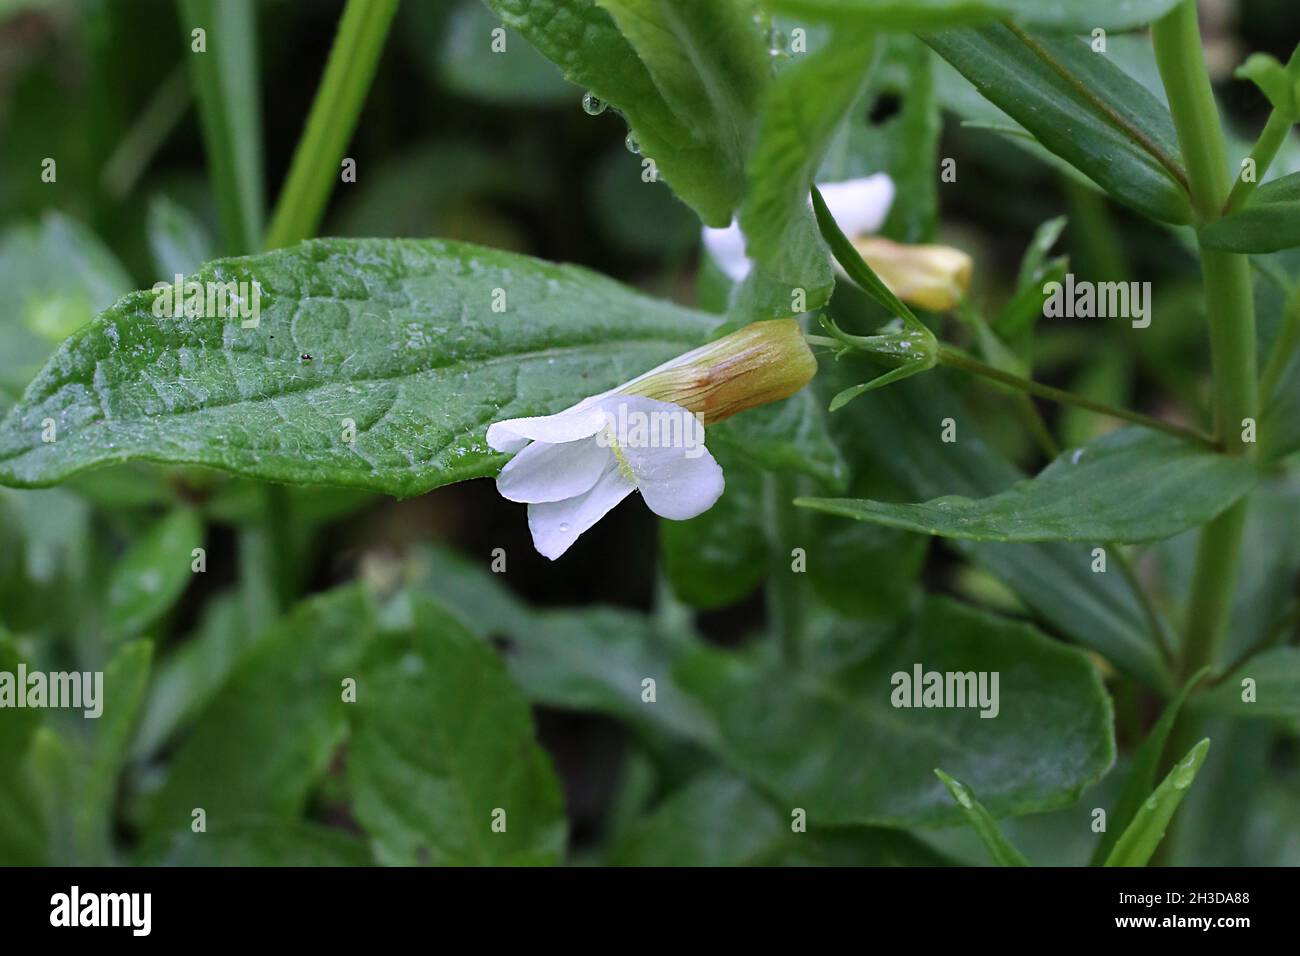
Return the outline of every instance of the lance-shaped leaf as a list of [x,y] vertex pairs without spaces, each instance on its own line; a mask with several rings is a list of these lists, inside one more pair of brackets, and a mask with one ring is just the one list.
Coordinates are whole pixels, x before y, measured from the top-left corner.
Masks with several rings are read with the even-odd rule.
[[1160,18],[1181,0],[1109,0],[1101,4],[1093,0],[767,0],[771,7],[791,15],[855,24],[866,23],[880,29],[927,31],[949,27],[1009,19],[1022,23],[1056,30],[1088,33],[1098,27],[1108,30],[1130,29]]
[[653,160],[666,181],[710,226],[726,226],[744,193],[744,160],[748,152],[757,97],[768,76],[769,66],[765,40],[743,3],[699,3],[694,0],[498,0],[487,0],[488,6],[560,68],[566,78],[618,109],[629,123],[642,156]]
[[1261,185],[1244,207],[1200,229],[1200,240],[1203,247],[1239,253],[1262,254],[1300,246],[1300,173],[1293,173]]
[[1090,865],[1101,865],[1108,857],[1121,835],[1135,818],[1147,796],[1155,786],[1157,770],[1170,734],[1188,696],[1209,670],[1204,667],[1190,678],[1178,694],[1168,705],[1134,756],[1122,790],[1116,804],[1107,821],[1107,826],[1092,856]]
[[195,513],[187,508],[178,508],[157,522],[135,541],[113,568],[107,591],[107,626],[112,636],[120,638],[139,635],[172,607],[192,578],[192,551],[204,545],[203,526]]
[[971,826],[984,843],[995,863],[1000,866],[1029,866],[1028,860],[1001,832],[995,820],[964,784],[937,768],[934,771],[962,810]]
[[926,41],[991,101],[1027,129],[1045,148],[1068,162],[1122,202],[1155,219],[1179,225],[1190,221],[1191,212],[1170,112],[1138,82],[1073,36],[1030,35],[1013,26],[998,25],[941,32],[926,36]]
[[1176,437],[1128,427],[1061,455],[1035,478],[1020,482],[1000,494],[978,500],[953,495],[913,504],[854,499],[804,498],[795,503],[822,511],[925,533],[968,540],[1012,542],[1072,541],[1097,542],[1133,542],[1163,539],[1211,520],[1252,488],[1257,472],[1247,461],[1213,453]]
[[[722,752],[732,765],[791,806],[804,807],[811,825],[872,824],[900,827],[948,825],[965,819],[931,768],[944,766],[978,792],[991,813],[1001,815],[1027,813],[1065,805],[1109,767],[1114,757],[1111,704],[1088,657],[1026,626],[941,599],[926,600],[911,631],[861,663],[833,675],[807,670],[798,674],[730,652],[701,649],[677,665],[676,679],[716,717]],[[952,706],[924,706],[926,673],[964,675],[952,685]],[[978,705],[980,673],[988,708]],[[915,670],[923,670],[921,685],[914,681]]]
[[[645,297],[591,272],[462,243],[398,240],[319,240],[272,253],[211,263],[190,278],[197,283],[244,283],[243,295],[260,288],[258,325],[246,328],[240,314],[217,318],[155,316],[159,294],[149,289],[126,296],[63,344],[0,426],[0,484],[48,485],[95,464],[133,459],[203,465],[274,481],[355,486],[405,497],[457,480],[494,474],[504,460],[483,442],[488,423],[498,419],[553,413],[588,395],[608,389],[703,341],[720,319]],[[45,441],[47,418],[55,422],[54,441]]]
[[1171,771],[1141,807],[1121,836],[1106,861],[1105,866],[1143,866],[1147,864],[1164,835],[1170,820],[1194,780],[1209,749],[1210,741],[1207,737],[1200,741]]

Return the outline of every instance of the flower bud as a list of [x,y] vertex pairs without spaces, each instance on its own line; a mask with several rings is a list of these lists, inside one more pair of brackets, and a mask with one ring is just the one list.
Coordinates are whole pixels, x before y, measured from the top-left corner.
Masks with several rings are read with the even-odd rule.
[[791,318],[757,322],[670,361],[619,387],[618,392],[640,395],[681,406],[701,417],[705,426],[721,421],[739,412],[788,397],[808,383],[817,372],[817,363],[796,320]]
[[867,236],[856,239],[853,244],[858,252],[891,291],[906,303],[933,311],[943,311],[954,307],[964,296],[969,286],[973,262],[967,253],[951,247],[936,245],[903,245],[878,236]]

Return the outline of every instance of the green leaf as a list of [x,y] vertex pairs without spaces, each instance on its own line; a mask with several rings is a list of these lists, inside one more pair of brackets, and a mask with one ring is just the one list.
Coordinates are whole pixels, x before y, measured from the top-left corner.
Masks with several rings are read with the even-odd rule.
[[[264,203],[259,54],[257,16],[252,0],[180,0],[183,56],[188,61],[222,230],[222,250],[228,253],[248,252],[260,248]],[[192,52],[192,30],[204,29],[206,52]]]
[[372,841],[378,859],[387,864],[516,865],[556,863],[563,851],[566,836],[562,794],[548,757],[537,744],[527,702],[511,682],[498,655],[428,598],[416,602],[414,626],[405,633],[384,635],[368,652],[358,679],[348,771],[355,814]]
[[1200,244],[1207,248],[1239,253],[1267,253],[1300,246],[1300,173],[1294,173],[1262,184],[1244,207],[1199,229]]
[[1218,682],[1213,689],[1198,697],[1194,703],[1195,709],[1235,716],[1283,720],[1300,718],[1300,647],[1276,647],[1259,653]]
[[743,2],[703,4],[684,0],[541,0],[485,0],[506,26],[516,29],[560,68],[566,78],[619,110],[628,121],[642,156],[653,159],[660,173],[709,226],[727,226],[744,192],[744,164],[750,145],[755,108],[769,69],[765,42]]
[[[951,373],[939,368],[922,383],[908,382],[874,393],[870,400],[855,403],[838,418],[835,435],[851,459],[890,478],[911,497],[925,499],[955,492],[973,498],[996,495],[1024,476],[998,453],[975,425],[972,416],[950,384]],[[1166,687],[1167,678],[1142,607],[1121,573],[1093,574],[1091,546],[1056,542],[1033,545],[950,540],[954,548],[994,574],[1043,620],[1082,645],[1096,649],[1125,672],[1156,689]],[[952,416],[964,423],[960,442],[944,443],[938,439],[943,418]]]
[[943,783],[962,810],[971,826],[984,843],[995,863],[1000,866],[1030,866],[1029,862],[1019,850],[1002,834],[993,818],[965,785],[936,768],[933,772]]
[[188,830],[178,832],[141,849],[139,863],[147,866],[270,867],[368,866],[374,862],[363,841],[347,833],[308,822],[272,820],[248,820],[211,827],[208,831],[196,834]]
[[[1263,92],[1272,107],[1293,123],[1300,121],[1300,78],[1270,54],[1256,52],[1251,54],[1234,72],[1234,78],[1251,81]],[[1296,73],[1300,73],[1300,59],[1293,58]]]
[[906,833],[874,828],[792,830],[793,816],[774,807],[771,801],[744,780],[722,771],[711,771],[694,780],[659,804],[652,813],[638,820],[612,849],[609,862],[614,865],[643,866],[842,865],[846,866],[941,865],[949,862]]
[[806,388],[787,399],[751,410],[710,428],[708,437],[758,468],[770,471],[797,472],[809,475],[831,488],[843,488],[847,475],[847,464],[829,433],[827,411],[811,389]]
[[457,95],[492,103],[518,105],[537,105],[561,102],[572,105],[581,93],[563,79],[557,68],[522,37],[512,31],[506,31],[503,50],[497,50],[492,40],[497,20],[479,0],[462,0],[453,10],[447,22],[443,22],[440,11],[434,21],[427,14],[438,9],[433,5],[409,7],[404,13],[418,24],[428,21],[425,28],[413,31],[418,44],[411,44],[417,55],[431,59],[430,50],[436,51],[437,73],[446,89]]
[[288,821],[299,818],[311,793],[347,734],[346,704],[342,701],[342,679],[356,676],[359,657],[374,633],[373,609],[361,590],[350,586],[305,601],[260,641],[245,657],[175,752],[165,784],[151,806],[149,831],[155,835],[190,829],[194,808],[204,808],[209,825],[224,825],[252,815]]
[[242,655],[263,635],[247,625],[240,594],[228,592],[211,599],[206,603],[197,630],[160,662],[156,669],[131,747],[131,758],[138,760],[148,758],[199,715],[235,669]]
[[[462,243],[398,240],[322,240],[259,256],[213,262],[190,278],[196,281],[259,283],[261,290],[259,327],[243,328],[239,318],[158,320],[151,290],[130,294],[63,345],[0,427],[0,484],[46,485],[95,464],[133,459],[205,465],[274,481],[358,486],[405,497],[451,482],[495,474],[504,459],[483,442],[488,423],[500,419],[557,412],[585,396],[601,392],[703,341],[720,319],[641,296],[590,272]],[[57,421],[57,442],[43,443],[41,422],[48,417]],[[494,288],[507,292],[505,315],[491,311]],[[344,418],[356,423],[356,443],[344,442]]]
[[1109,857],[1119,838],[1135,818],[1147,796],[1156,784],[1156,774],[1170,734],[1188,697],[1208,671],[1208,667],[1200,670],[1186,682],[1176,697],[1170,701],[1141,746],[1134,755],[1122,790],[1107,821],[1107,826],[1092,856],[1090,865],[1099,866]]
[[1088,33],[1098,27],[1108,30],[1132,29],[1160,18],[1177,4],[1180,0],[1112,0],[1100,5],[1093,0],[766,0],[769,6],[791,15],[855,24],[869,24],[882,29],[926,32],[942,28],[1009,19],[1047,29]]
[[805,290],[804,311],[813,311],[826,303],[835,284],[829,258],[808,205],[808,192],[834,133],[862,91],[876,58],[875,36],[870,31],[860,29],[836,31],[822,51],[802,56],[776,78],[762,97],[755,146],[747,170],[748,190],[738,218],[746,239],[745,252],[755,267],[737,294],[746,318],[789,316],[795,288]]
[[1133,867],[1146,865],[1158,846],[1173,815],[1195,778],[1209,748],[1210,740],[1206,738],[1198,743],[1171,771],[1141,807],[1116,843],[1105,863],[1107,867],[1118,866]]
[[1176,438],[1136,428],[1125,428],[1060,456],[1038,475],[992,497],[973,499],[954,495],[914,504],[848,499],[802,498],[796,504],[835,514],[919,532],[969,540],[1015,542],[1066,541],[1096,542],[1131,542],[1163,539],[1211,520],[1252,488],[1257,475],[1247,461],[1213,453]]
[[756,470],[736,464],[714,449],[714,453],[725,472],[725,489],[720,499],[707,511],[695,518],[685,521],[658,521],[663,570],[677,598],[694,609],[710,609],[735,604],[753,592],[763,578],[768,562],[768,551],[762,524],[762,475]]
[[188,508],[176,508],[136,539],[121,560],[115,564],[107,589],[107,626],[113,637],[122,638],[140,635],[166,613],[179,598],[192,578],[193,550],[204,546],[204,529],[195,512]]
[[[1065,805],[1109,767],[1114,757],[1110,704],[1091,662],[1082,654],[1052,641],[1030,627],[937,598],[926,600],[910,633],[861,663],[833,677],[806,672],[796,674],[728,652],[702,649],[677,665],[677,680],[716,717],[727,761],[788,805],[806,808],[809,825],[874,824],[897,827],[946,825],[963,819],[930,768],[946,765],[981,793],[991,812],[1002,815],[1033,812]],[[897,709],[891,699],[902,692],[900,675],[912,676],[914,663],[931,672],[998,672],[1000,710],[996,719],[981,719],[978,707]]]
[[1004,25],[941,32],[925,36],[926,42],[976,86],[980,93],[1016,120],[1048,150],[1068,162],[1122,202],[1155,219],[1176,224],[1190,223],[1191,211],[1186,189],[1180,183],[1177,139],[1168,110],[1140,84],[1075,37],[1026,34]]
[[116,801],[119,774],[126,761],[129,741],[142,705],[149,676],[154,645],[147,641],[135,641],[122,646],[104,668],[102,712],[95,725],[96,736],[88,760],[79,768],[84,775],[79,790],[76,820],[76,839],[79,865],[105,865],[111,858],[113,812]]

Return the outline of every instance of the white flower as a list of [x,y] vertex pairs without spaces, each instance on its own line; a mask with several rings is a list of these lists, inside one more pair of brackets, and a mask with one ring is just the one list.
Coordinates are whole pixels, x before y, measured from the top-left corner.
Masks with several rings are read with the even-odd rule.
[[[692,413],[678,405],[637,395],[606,393],[588,399],[556,415],[505,420],[489,426],[487,443],[498,452],[519,451],[497,476],[497,490],[508,500],[527,503],[529,526],[537,551],[552,561],[560,556],[586,531],[633,491],[638,490],[652,512],[672,520],[691,519],[712,507],[724,490],[723,471],[702,443],[703,428]],[[680,423],[675,435],[682,440],[663,440],[664,434],[653,423],[668,423],[671,438],[673,421]],[[628,421],[653,424],[640,428],[627,426]]]
[[[886,173],[880,173],[868,177],[818,185],[819,189],[834,219],[846,236],[851,238],[876,232],[886,222],[895,194],[894,182]],[[734,220],[728,228],[704,228],[702,235],[705,247],[723,272],[734,282],[743,281],[751,270],[752,262],[745,254],[745,240],[738,223]]]
[[653,512],[667,519],[684,520],[700,515],[715,503],[725,488],[722,470],[704,446],[704,427],[751,408],[788,397],[809,383],[818,366],[794,318],[756,322],[671,360],[611,390],[587,398],[555,415],[500,420],[487,429],[486,442],[498,452],[517,453],[496,478],[499,492],[509,500],[528,503],[530,529],[538,552],[553,560],[632,491],[637,489]]

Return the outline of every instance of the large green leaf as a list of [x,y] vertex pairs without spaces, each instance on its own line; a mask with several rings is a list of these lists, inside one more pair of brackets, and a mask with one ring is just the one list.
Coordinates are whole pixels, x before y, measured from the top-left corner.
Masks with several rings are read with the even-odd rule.
[[[963,816],[931,769],[944,766],[977,791],[993,815],[1026,813],[1062,806],[1108,769],[1114,757],[1110,702],[1091,663],[1082,654],[1044,637],[1030,626],[974,611],[944,599],[929,599],[905,639],[891,643],[870,659],[833,677],[807,672],[796,674],[721,651],[701,650],[677,666],[678,681],[716,716],[724,754],[734,766],[792,807],[806,808],[810,826],[861,823],[901,827],[942,825],[961,821]],[[929,672],[997,672],[999,711],[994,719],[981,718],[979,707],[897,709],[891,702],[898,672],[911,676],[916,663]]]
[[1242,459],[1215,454],[1177,438],[1137,428],[1115,431],[1085,446],[1065,452],[1035,478],[1020,482],[1002,493],[981,500],[951,495],[912,505],[869,500],[806,498],[795,503],[830,513],[919,532],[969,540],[1012,542],[1076,541],[1100,543],[1158,540],[1206,523],[1250,490],[1256,479],[1255,468]]
[[1244,207],[1201,228],[1199,232],[1201,245],[1208,248],[1240,253],[1267,253],[1300,246],[1300,172],[1262,184]]
[[152,805],[150,832],[158,835],[191,828],[192,810],[202,807],[211,826],[225,826],[247,816],[296,820],[347,733],[347,704],[343,699],[343,679],[357,676],[357,664],[374,631],[374,613],[364,592],[351,586],[306,601],[248,653],[176,751],[165,783]]
[[628,121],[643,156],[651,159],[676,192],[711,226],[727,226],[744,190],[744,164],[752,135],[753,111],[769,70],[766,44],[744,1],[702,4],[689,0],[521,0],[485,0],[490,8],[560,67],[565,77],[618,109]]
[[562,796],[548,757],[536,743],[529,705],[510,680],[496,652],[428,598],[416,601],[413,626],[406,632],[384,635],[369,651],[359,673],[348,772],[356,816],[371,838],[379,861],[392,864],[430,863],[438,865],[539,864],[559,861],[566,835]]
[[[267,254],[211,263],[192,277],[197,281],[257,283],[261,289],[259,326],[243,329],[241,319],[159,319],[153,315],[154,292],[131,293],[63,344],[0,427],[0,484],[46,485],[97,463],[134,459],[205,465],[276,481],[345,485],[409,496],[455,480],[494,474],[503,460],[483,443],[487,424],[500,418],[551,413],[625,380],[704,340],[719,319],[642,296],[588,271],[460,243],[398,240],[322,240]],[[57,423],[57,441],[42,442],[43,420]],[[492,312],[494,289],[504,290],[507,312]],[[344,441],[345,418],[355,423],[355,443]]]
[[1141,85],[1075,37],[1043,35],[1029,36],[1004,25],[947,31],[926,36],[927,43],[973,83],[984,96],[1016,120],[1042,144],[1120,200],[1147,215],[1166,222],[1184,224],[1192,219],[1188,195],[1174,172],[1180,155],[1169,111]]
[[755,265],[738,294],[737,305],[750,318],[790,315],[795,288],[805,292],[804,312],[817,309],[829,299],[834,283],[829,256],[808,203],[808,192],[834,133],[861,92],[876,57],[875,36],[867,30],[838,30],[822,50],[802,57],[774,81],[762,97],[755,147],[747,169],[748,189],[738,218],[746,239],[746,254]]
[[881,29],[927,31],[954,26],[1008,19],[1049,29],[1087,33],[1098,27],[1108,30],[1128,29],[1159,19],[1181,0],[1112,0],[1099,4],[1094,0],[765,0],[769,6],[792,15],[856,24],[867,24]]

